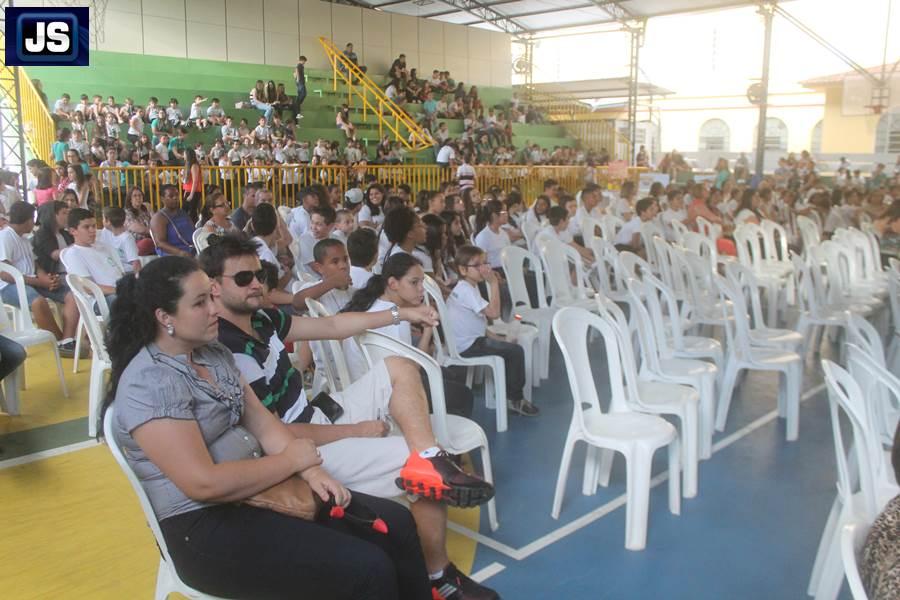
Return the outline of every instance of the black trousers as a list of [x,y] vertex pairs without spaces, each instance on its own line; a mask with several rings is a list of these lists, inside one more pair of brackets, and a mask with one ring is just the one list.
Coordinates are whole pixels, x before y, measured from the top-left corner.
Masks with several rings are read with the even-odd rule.
[[[471,389],[465,386],[465,372],[462,368],[442,367],[444,395],[447,413],[471,419],[474,405],[474,397]],[[419,369],[429,405],[429,411],[433,413],[430,388],[424,370]]]
[[176,570],[183,581],[198,590],[221,597],[261,600],[291,599],[330,600],[431,600],[431,589],[415,525],[407,509],[392,501],[354,493],[354,498],[361,500],[387,523],[390,534],[385,535],[336,519],[326,518],[320,522],[308,521],[245,505],[225,504],[197,510],[163,520],[160,525]]
[[[26,351],[23,346],[9,338],[0,335],[0,382],[4,379],[19,367],[26,360]],[[470,413],[471,411],[471,402],[470,404]]]
[[[504,360],[505,366],[506,392],[509,400],[518,401],[524,398],[525,370],[525,361],[523,348],[517,344],[507,342],[486,337],[480,337],[467,349],[459,354],[464,357],[474,357],[492,355],[501,356]],[[502,403],[502,398],[497,400]]]

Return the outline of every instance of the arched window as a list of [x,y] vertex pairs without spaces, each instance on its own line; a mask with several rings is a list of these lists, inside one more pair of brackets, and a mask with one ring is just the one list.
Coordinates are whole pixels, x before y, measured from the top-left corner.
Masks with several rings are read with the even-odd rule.
[[699,132],[699,151],[705,151],[728,152],[730,149],[730,130],[727,124],[721,119],[710,119],[703,123]]
[[[774,150],[787,151],[788,143],[788,129],[782,120],[778,118],[770,117],[766,119],[765,143],[764,146],[766,150]],[[753,146],[756,147],[757,128],[754,128],[753,135]]]
[[894,107],[880,117],[876,131],[875,153],[900,153],[900,107]]
[[823,123],[822,119],[816,123],[813,129],[811,135],[810,148],[810,152],[814,155],[821,153],[822,139]]

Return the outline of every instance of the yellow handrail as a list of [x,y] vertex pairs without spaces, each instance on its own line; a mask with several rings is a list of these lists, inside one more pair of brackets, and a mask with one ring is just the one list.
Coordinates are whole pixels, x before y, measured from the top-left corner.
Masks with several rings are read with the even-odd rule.
[[[347,85],[348,105],[352,104],[354,96],[362,101],[363,119],[367,121],[368,111],[372,112],[377,116],[379,124],[379,137],[383,136],[384,127],[390,130],[395,140],[400,142],[409,150],[413,152],[433,147],[433,139],[404,109],[388,97],[356,64],[351,61],[326,37],[320,37],[319,40],[325,51],[332,66],[333,76],[333,88],[336,92],[339,78]],[[404,136],[402,128],[406,128],[408,134]]]
[[[54,123],[47,108],[30,79],[22,67],[10,67],[5,62],[5,53],[6,37],[4,32],[0,31],[0,81],[4,87],[9,109],[12,113],[13,119],[17,111],[21,113],[23,124],[23,133],[33,155],[49,164],[53,162],[51,147],[55,140],[56,131]],[[17,104],[15,88],[16,72],[18,73],[19,103]],[[22,157],[23,164],[27,157]]]
[[[405,184],[409,186],[414,197],[420,190],[436,190],[443,183],[455,179],[455,169],[432,165],[371,165],[362,167],[286,165],[244,166],[201,166],[204,186],[199,195],[199,206],[205,205],[207,194],[214,188],[221,190],[234,208],[241,203],[243,189],[247,184],[256,183],[272,193],[272,203],[278,206],[298,206],[302,188],[315,184],[338,187],[343,194],[352,180],[363,181],[370,175],[389,188]],[[543,191],[543,182],[548,179],[556,179],[564,189],[574,193],[586,183],[589,173],[586,166],[570,166],[480,165],[475,167],[477,188],[484,193],[495,186],[507,192],[518,188],[528,205]],[[160,188],[166,184],[176,185],[181,191],[185,173],[181,167],[154,167],[128,166],[93,168],[93,176],[100,206],[125,206],[127,191],[134,187],[140,188],[154,211],[160,207]],[[595,167],[592,176],[593,182],[617,189],[625,179],[610,179],[607,167]],[[640,174],[648,169],[629,167],[625,178],[637,182]]]

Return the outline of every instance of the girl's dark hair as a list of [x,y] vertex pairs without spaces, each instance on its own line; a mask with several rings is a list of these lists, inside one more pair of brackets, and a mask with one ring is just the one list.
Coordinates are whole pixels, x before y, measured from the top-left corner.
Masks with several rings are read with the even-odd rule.
[[48,167],[43,167],[38,171],[37,176],[37,183],[36,185],[37,189],[47,189],[52,187],[52,170]]
[[756,214],[756,212],[752,205],[752,201],[753,197],[756,193],[756,189],[748,188],[743,191],[736,213],[737,214],[742,210],[747,209]]
[[372,275],[364,288],[356,291],[347,305],[342,308],[340,312],[365,312],[369,310],[376,300],[384,294],[388,279],[393,278],[399,279],[405,276],[413,266],[421,266],[421,262],[411,255],[404,253],[398,253],[391,256],[384,262],[381,274]]
[[[384,187],[380,184],[376,183],[371,183],[366,189],[364,193],[364,201],[371,211],[372,216],[380,215],[383,207],[387,198],[387,195]],[[373,204],[370,200],[370,192],[373,188],[381,192],[381,203],[378,205]]]
[[475,229],[477,233],[490,224],[491,216],[495,214],[498,214],[504,210],[504,207],[502,202],[498,200],[491,200],[486,202],[479,213],[476,218],[476,225]]
[[464,245],[467,241],[465,237],[465,229],[463,228],[459,236],[455,237],[451,230],[454,220],[459,219],[461,226],[464,219],[464,217],[452,210],[444,210],[440,216],[445,223],[447,234],[447,242],[446,255],[449,259],[455,256],[456,248],[458,246]]
[[400,206],[387,213],[383,226],[383,231],[388,240],[394,245],[402,243],[409,233],[415,226],[417,216],[413,209],[405,206]]
[[440,261],[441,254],[444,250],[443,237],[442,233],[447,226],[444,220],[439,216],[432,214],[425,214],[420,218],[426,227],[426,236],[424,246],[434,261]]
[[430,190],[421,190],[417,193],[416,200],[416,206],[420,212],[425,213],[428,211],[430,201],[434,196],[437,192]]
[[265,203],[261,203],[255,209],[251,218],[251,226],[255,234],[259,236],[268,236],[276,230],[278,223],[277,213],[275,208],[271,204]]
[[36,265],[46,272],[55,273],[60,264],[60,260],[52,258],[51,253],[56,250],[62,250],[59,245],[56,234],[60,233],[68,246],[73,243],[72,237],[64,227],[60,228],[57,222],[57,216],[60,211],[67,208],[67,204],[61,201],[51,201],[40,206],[37,211],[37,222],[39,226],[33,235],[33,242]]
[[178,302],[183,294],[182,279],[200,270],[199,264],[192,258],[172,256],[166,256],[150,262],[142,269],[139,277],[129,274],[120,279],[116,286],[116,298],[111,307],[106,334],[106,344],[111,360],[111,371],[109,388],[101,413],[101,423],[106,409],[114,401],[119,381],[126,367],[142,348],[157,339],[158,325],[155,314],[156,309],[175,314]]

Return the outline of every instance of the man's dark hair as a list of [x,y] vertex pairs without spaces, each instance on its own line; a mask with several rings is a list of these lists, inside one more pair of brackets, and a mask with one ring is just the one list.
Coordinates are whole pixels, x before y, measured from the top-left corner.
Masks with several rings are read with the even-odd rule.
[[562,206],[552,206],[548,211],[548,219],[551,226],[556,226],[568,217],[568,211]]
[[126,215],[124,209],[114,206],[104,208],[103,213],[104,217],[109,221],[112,226],[117,228],[124,226]]
[[272,234],[276,229],[278,225],[277,213],[274,207],[266,202],[256,207],[251,218],[251,222],[254,233],[259,236],[266,236]]
[[90,219],[94,221],[95,217],[94,214],[89,210],[81,208],[75,208],[69,212],[67,220],[67,227],[71,229],[77,228],[82,221]]
[[336,219],[336,211],[329,205],[320,205],[313,208],[310,212],[310,214],[317,214],[321,216],[325,222],[326,225],[331,225],[335,223]]
[[582,192],[582,197],[587,194],[590,194],[601,190],[600,186],[594,183],[588,183],[583,187]]
[[360,228],[349,235],[347,239],[347,249],[351,264],[358,267],[365,268],[372,264],[378,253],[378,236],[374,231],[368,228]]
[[199,263],[204,272],[211,278],[220,278],[224,271],[224,265],[227,259],[248,256],[257,256],[258,243],[239,235],[233,234],[219,237],[215,239],[210,239],[210,245],[199,254]]
[[164,196],[167,191],[171,190],[175,191],[177,197],[178,187],[172,184],[164,184],[159,187],[160,193],[160,197]]
[[266,272],[266,283],[264,284],[269,290],[278,287],[279,275],[278,266],[271,262],[263,260],[261,260],[261,268]]
[[329,248],[338,247],[343,248],[344,246],[341,241],[333,238],[325,238],[316,243],[313,250],[314,261],[321,264],[325,258]]
[[645,197],[638,201],[635,206],[635,210],[638,217],[657,201],[653,197]]
[[554,179],[550,178],[551,179],[546,179],[543,184],[544,190],[548,190],[547,189],[552,187],[558,185],[558,181]]
[[35,208],[32,204],[22,201],[16,201],[10,208],[8,214],[9,223],[15,225],[23,224],[30,220],[34,221]]

